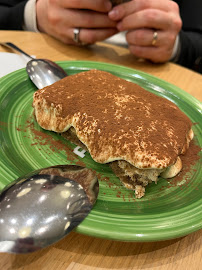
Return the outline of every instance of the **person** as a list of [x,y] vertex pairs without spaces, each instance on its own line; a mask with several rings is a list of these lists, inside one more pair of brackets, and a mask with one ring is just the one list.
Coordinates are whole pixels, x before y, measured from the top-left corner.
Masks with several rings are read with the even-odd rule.
[[197,70],[200,65],[202,53],[202,0],[132,0],[115,6],[108,0],[31,0],[27,1],[13,0],[0,0],[0,29],[39,31],[44,32],[58,39],[67,44],[73,44],[77,45],[90,44],[105,40],[111,37],[115,39],[121,35],[125,35],[125,40],[131,53],[140,58],[144,58],[156,63],[163,63],[168,61],[172,61],[189,68]]

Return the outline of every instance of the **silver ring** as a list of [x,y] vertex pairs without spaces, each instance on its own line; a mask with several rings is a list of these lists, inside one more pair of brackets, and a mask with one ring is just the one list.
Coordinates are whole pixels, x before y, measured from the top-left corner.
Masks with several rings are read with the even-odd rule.
[[76,42],[74,43],[80,44],[79,33],[80,35],[80,29],[78,28],[74,28],[73,33],[74,35],[73,40]]
[[158,34],[156,30],[153,34],[152,45],[153,47],[156,43],[158,38]]

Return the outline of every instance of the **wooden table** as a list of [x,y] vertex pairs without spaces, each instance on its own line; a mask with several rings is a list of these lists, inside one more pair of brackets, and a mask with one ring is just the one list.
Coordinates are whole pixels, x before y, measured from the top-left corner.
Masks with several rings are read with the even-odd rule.
[[[138,243],[128,242],[119,242],[82,235],[73,232],[56,244],[37,252],[25,255],[5,254],[0,254],[0,269],[3,270],[17,269],[22,270],[37,270],[41,269],[46,270],[75,270],[79,269],[84,270],[124,269],[181,270],[200,270],[202,265],[201,230],[181,238],[172,240],[157,242]],[[157,65],[147,62],[139,61],[132,56],[126,48],[118,47],[104,43],[100,43],[89,47],[82,47],[68,46],[44,34],[26,32],[10,31],[0,31],[0,41],[8,41],[13,42],[28,53],[34,55],[38,58],[48,58],[55,61],[64,60],[80,60],[99,61],[122,65],[140,70],[156,76],[177,86],[191,94],[198,99],[202,101],[202,78],[200,74],[194,72],[171,63]],[[6,51],[6,49],[0,47],[0,51]]]

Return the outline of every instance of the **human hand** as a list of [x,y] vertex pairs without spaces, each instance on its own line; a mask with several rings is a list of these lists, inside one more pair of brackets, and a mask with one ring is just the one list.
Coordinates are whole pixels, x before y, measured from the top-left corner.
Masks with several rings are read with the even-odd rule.
[[180,17],[178,5],[174,1],[166,0],[133,0],[131,1],[117,6],[112,9],[109,13],[109,18],[113,20],[118,22],[117,27],[119,31],[127,31],[126,37],[131,53],[140,58],[148,59],[154,62],[164,62],[168,61],[171,57],[176,38],[182,26],[182,22]]
[[116,26],[116,22],[112,21],[108,16],[108,13],[112,6],[111,2],[108,0],[38,0],[36,3],[36,7],[37,23],[39,31],[44,32],[62,41],[67,44],[77,44],[74,40],[74,29],[79,27],[80,31],[79,36],[79,41],[83,43],[92,44],[98,41],[103,40],[113,35],[118,32]]

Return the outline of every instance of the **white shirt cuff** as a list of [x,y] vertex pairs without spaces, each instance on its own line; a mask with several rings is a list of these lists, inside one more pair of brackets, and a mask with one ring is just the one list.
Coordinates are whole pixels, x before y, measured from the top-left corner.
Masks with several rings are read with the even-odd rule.
[[175,41],[175,42],[172,53],[170,60],[170,61],[175,62],[177,61],[180,53],[180,49],[181,45],[180,44],[180,40],[179,35],[178,35]]
[[36,1],[38,0],[30,0],[26,3],[24,11],[24,22],[23,29],[27,31],[39,32],[37,28],[36,13]]

